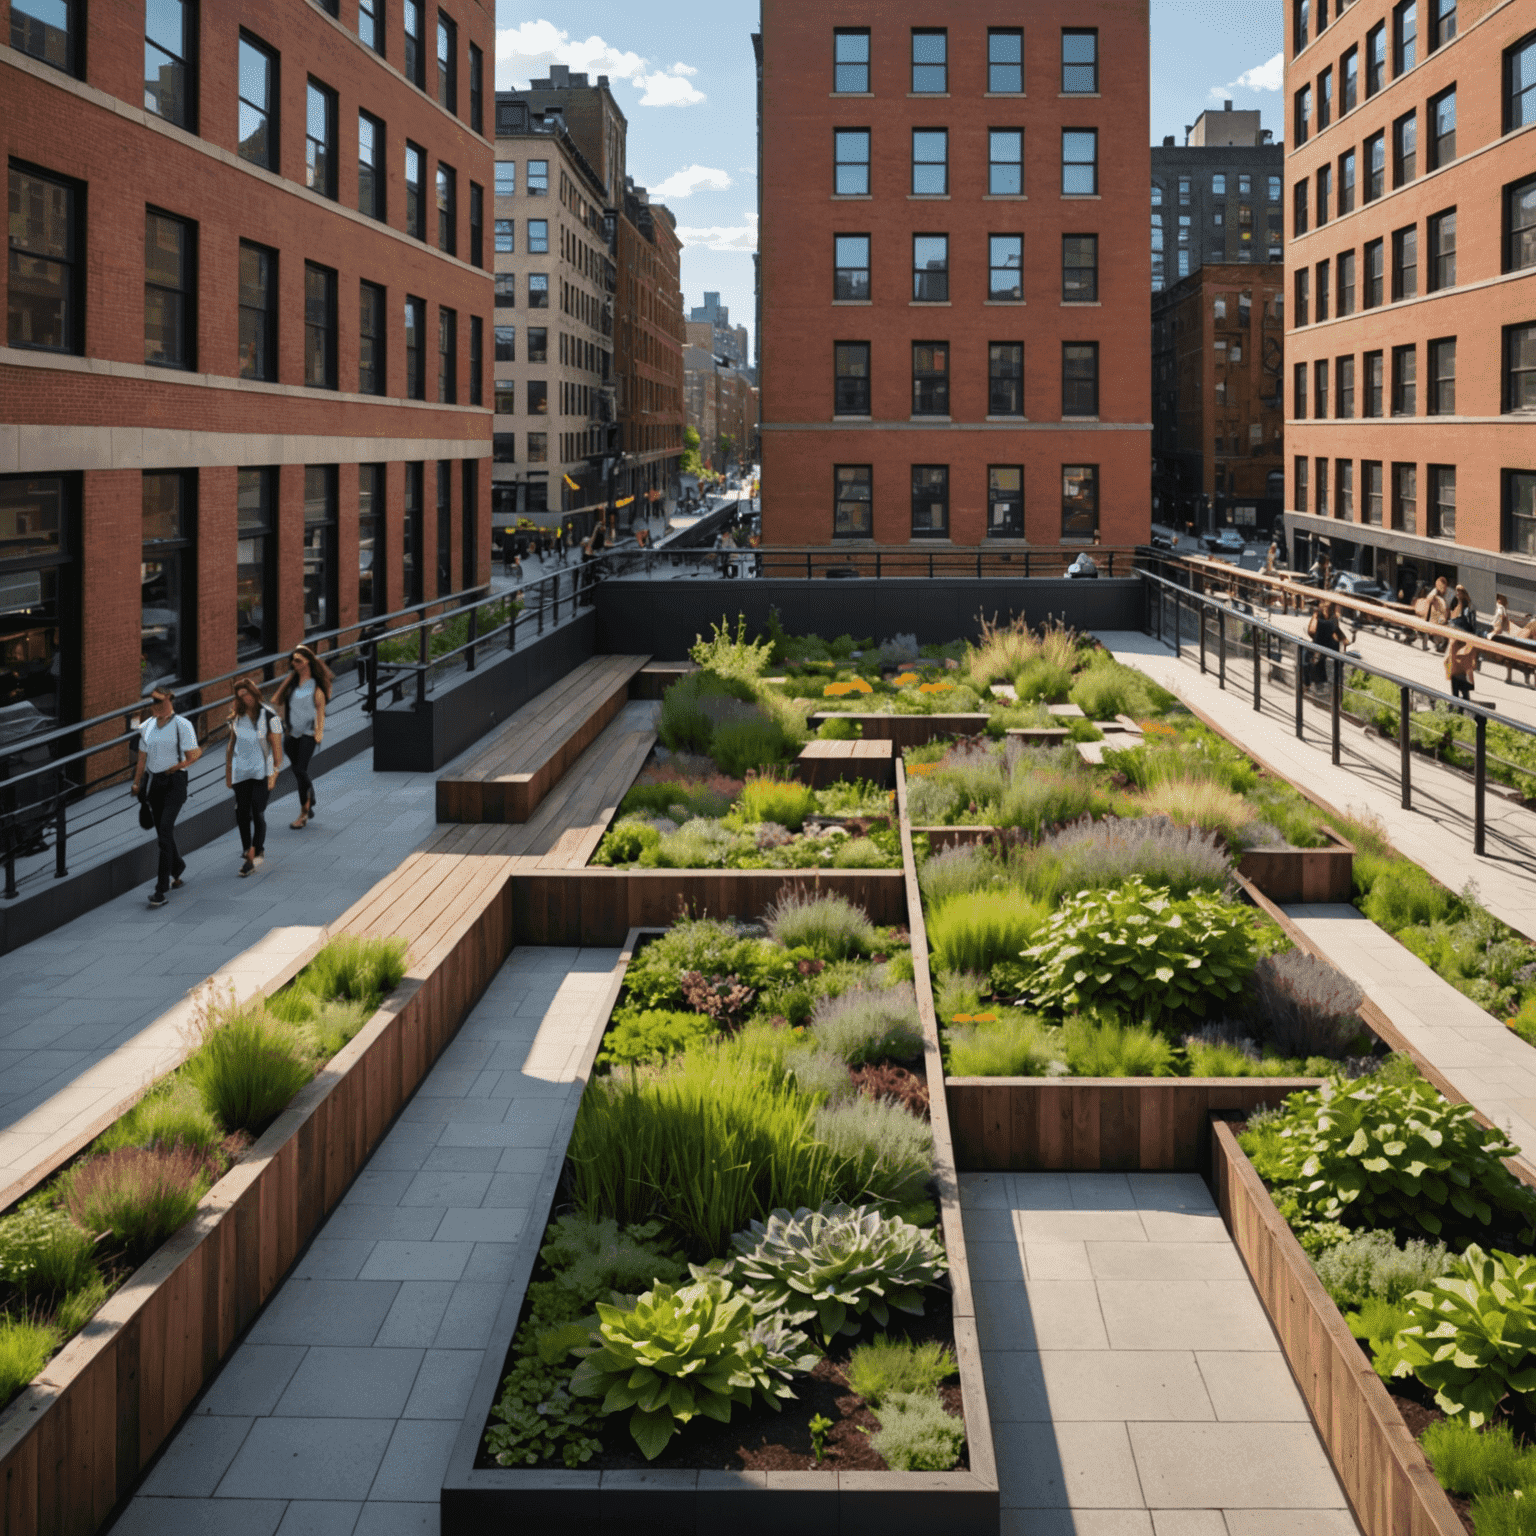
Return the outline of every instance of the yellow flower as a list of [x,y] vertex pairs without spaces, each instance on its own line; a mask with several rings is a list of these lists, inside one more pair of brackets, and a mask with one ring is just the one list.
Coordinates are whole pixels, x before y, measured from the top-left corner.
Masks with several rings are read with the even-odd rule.
[[945,680],[920,684],[918,691],[924,694],[934,694],[952,689],[953,685]]
[[972,1021],[977,1023],[988,1022],[995,1022],[998,1016],[992,1012],[985,1012],[974,1015]]
[[957,1013],[951,1017],[951,1022],[956,1024],[965,1023],[971,1023],[975,1021],[972,1015],[964,1013]]
[[893,678],[893,684],[897,686],[903,686],[918,681],[919,674],[911,671],[904,671]]

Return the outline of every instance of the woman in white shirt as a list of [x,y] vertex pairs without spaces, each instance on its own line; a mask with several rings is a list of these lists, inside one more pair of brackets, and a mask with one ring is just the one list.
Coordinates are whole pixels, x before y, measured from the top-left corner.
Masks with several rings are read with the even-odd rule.
[[323,740],[326,707],[333,683],[332,672],[308,646],[300,644],[292,653],[290,672],[280,685],[274,699],[284,718],[284,745],[293,770],[300,799],[300,815],[290,826],[295,830],[303,829],[315,812],[315,792],[308,770],[314,753]]
[[276,713],[264,704],[257,683],[244,678],[235,684],[226,748],[226,785],[233,790],[243,855],[239,876],[245,878],[263,863],[266,828],[265,809],[282,763],[282,734]]
[[147,774],[148,782],[141,795],[150,808],[159,846],[157,881],[148,905],[158,907],[166,905],[169,889],[181,887],[186,863],[179,854],[174,835],[175,821],[187,799],[187,768],[202,755],[192,723],[174,712],[174,695],[168,687],[158,687],[151,693],[151,714],[140,724],[140,747],[130,792],[138,799]]

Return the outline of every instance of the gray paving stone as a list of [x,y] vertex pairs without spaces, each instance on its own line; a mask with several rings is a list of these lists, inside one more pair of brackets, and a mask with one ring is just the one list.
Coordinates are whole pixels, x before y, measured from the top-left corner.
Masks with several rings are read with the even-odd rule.
[[415,1206],[384,1207],[361,1204],[352,1205],[344,1201],[328,1220],[323,1230],[325,1237],[332,1239],[357,1239],[371,1241],[430,1241],[441,1221],[442,1208]]
[[231,1500],[155,1497],[140,1493],[112,1526],[113,1536],[207,1536],[214,1531],[223,1536],[274,1536],[284,1516],[285,1505],[283,1499]]
[[305,1355],[304,1346],[266,1345],[247,1341],[239,1346],[222,1368],[198,1406],[196,1413],[216,1416],[265,1415],[271,1412]]
[[373,1342],[377,1347],[426,1347],[433,1344],[454,1291],[453,1283],[408,1281],[398,1286],[398,1294]]
[[276,1536],[352,1536],[362,1505],[358,1501],[312,1500],[293,1500],[288,1506]]
[[250,1342],[274,1344],[302,1344],[371,1345],[398,1292],[398,1283],[383,1281],[355,1281],[291,1280],[282,1285],[250,1332]]
[[406,1206],[427,1205],[442,1208],[480,1204],[490,1186],[493,1174],[483,1171],[424,1171],[415,1176],[401,1197],[399,1203]]
[[1216,1417],[1193,1354],[1187,1351],[1145,1351],[1069,1351],[983,1353],[990,1408],[994,1402],[994,1380],[1006,1418],[1016,1421],[1208,1421]]
[[503,1154],[499,1148],[447,1147],[437,1146],[430,1151],[423,1165],[423,1171],[473,1172],[477,1171],[494,1172]]
[[358,1500],[365,1497],[384,1455],[393,1425],[388,1420],[295,1418],[266,1418],[257,1420],[219,1486],[220,1498],[284,1498]]
[[1023,1241],[1080,1242],[1086,1241],[1123,1242],[1145,1241],[1147,1235],[1139,1212],[1130,1208],[1102,1210],[1046,1209],[1020,1210],[1013,1213],[1017,1231]]
[[1278,1347],[1263,1308],[1248,1281],[1122,1281],[1098,1281],[1097,1291],[1110,1347],[1117,1349],[1164,1348],[1273,1351]]
[[1264,1354],[1248,1352],[1196,1351],[1196,1359],[1218,1419],[1232,1421],[1307,1421],[1309,1412],[1282,1353]]
[[1135,1209],[1135,1204],[1127,1174],[1119,1172],[1069,1172],[1065,1175],[1073,1209],[1084,1211],[1109,1211]]
[[251,1416],[217,1417],[192,1416],[169,1443],[142,1485],[145,1495],[203,1499],[211,1495],[255,1422]]
[[1106,1243],[1090,1242],[1085,1245],[1088,1262],[1095,1278],[1103,1280],[1163,1280],[1208,1279],[1246,1280],[1246,1274],[1241,1258],[1230,1243],[1220,1245],[1202,1242],[1167,1242],[1150,1241],[1141,1243]]
[[411,1419],[461,1420],[466,1412],[470,1394],[484,1358],[484,1352],[477,1350],[427,1350],[401,1417]]
[[372,1240],[334,1239],[322,1236],[315,1239],[295,1267],[293,1277],[298,1279],[355,1280],[373,1247]]
[[465,1282],[497,1283],[504,1285],[508,1283],[517,1251],[517,1244],[486,1242],[475,1244],[470,1258],[460,1279]]
[[480,1202],[483,1207],[493,1207],[529,1209],[540,1185],[540,1175],[531,1173],[497,1173],[492,1178]]
[[1229,1536],[1359,1536],[1359,1528],[1347,1510],[1334,1508],[1287,1510],[1229,1509],[1223,1511]]
[[436,1502],[374,1502],[364,1504],[353,1536],[436,1536],[440,1528],[440,1510]]
[[277,1416],[316,1418],[399,1418],[403,1412],[423,1358],[423,1350],[411,1348],[339,1347],[324,1345],[311,1348],[272,1412]]
[[409,1171],[378,1170],[370,1166],[360,1173],[346,1193],[346,1199],[353,1205],[363,1204],[389,1206],[399,1205],[414,1179]]
[[504,1284],[461,1283],[456,1286],[443,1316],[443,1320],[432,1342],[433,1347],[445,1349],[485,1349],[505,1292]]
[[386,1240],[376,1243],[361,1275],[364,1280],[425,1280],[458,1281],[470,1256],[471,1244],[465,1241],[432,1241],[414,1242]]
[[1152,1516],[1142,1509],[1019,1509],[1004,1507],[1000,1513],[1000,1536],[1153,1536]]
[[1340,1508],[1344,1502],[1331,1467],[1311,1424],[1171,1424],[1131,1423],[1128,1429],[1148,1507],[1282,1510]]
[[397,1423],[369,1495],[370,1502],[419,1499],[422,1491],[439,1489],[460,1424],[460,1417],[451,1420],[401,1419]]
[[1086,1242],[1029,1241],[1021,1244],[1025,1274],[1029,1280],[1092,1280],[1092,1268],[1088,1258]]
[[1154,1536],[1229,1536],[1227,1523],[1221,1510],[1157,1510],[1152,1512]]
[[967,1244],[966,1257],[969,1270],[973,1282],[984,1281],[1012,1282],[1023,1278],[1023,1261],[1019,1246],[1016,1242],[982,1242]]
[[471,1209],[448,1209],[434,1238],[436,1244],[460,1241],[513,1244],[521,1237],[529,1218],[529,1210],[503,1207],[478,1206]]
[[1104,1349],[1109,1347],[1093,1283],[1086,1281],[1028,1281],[1023,1284],[990,1282],[972,1284],[982,1347],[1009,1349]]
[[[549,1156],[548,1148],[507,1148],[500,1152],[496,1166],[498,1172],[520,1174],[541,1175]],[[491,1149],[466,1149],[462,1151]]]
[[1120,1423],[1068,1423],[1060,1424],[1011,1422],[994,1425],[994,1439],[1003,1507],[1145,1510],[1126,1425]]

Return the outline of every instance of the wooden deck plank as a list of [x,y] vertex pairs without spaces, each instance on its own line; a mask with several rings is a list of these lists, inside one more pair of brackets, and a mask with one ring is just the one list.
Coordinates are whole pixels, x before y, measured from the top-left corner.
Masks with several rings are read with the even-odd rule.
[[566,823],[538,862],[541,870],[583,868],[595,850],[616,810],[656,741],[651,732],[629,732],[611,744],[596,775],[588,778],[572,802]]

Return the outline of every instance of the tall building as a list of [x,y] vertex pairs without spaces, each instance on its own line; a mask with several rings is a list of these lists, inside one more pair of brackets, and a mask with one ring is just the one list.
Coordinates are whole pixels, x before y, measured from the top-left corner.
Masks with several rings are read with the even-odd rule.
[[1193,274],[1205,263],[1280,262],[1283,258],[1283,195],[1284,151],[1260,125],[1260,111],[1234,111],[1228,100],[1220,112],[1205,111],[1187,131],[1185,146],[1176,146],[1171,135],[1152,149],[1151,227],[1152,287],[1155,293]]
[[722,471],[729,462],[747,463],[753,458],[758,434],[757,390],[746,370],[730,363],[714,350],[718,332],[709,320],[687,321],[687,344],[684,350],[686,423],[699,433],[701,454],[705,467]]
[[1147,196],[1148,30],[1146,6],[1126,0],[1032,8],[1028,24],[995,25],[971,8],[938,9],[909,0],[835,0],[825,8],[763,0],[761,42],[761,357],[764,536],[769,542],[818,544],[838,540],[1035,545],[1141,542],[1149,528],[1150,367],[1149,256],[1145,234],[1120,215]]
[[498,529],[521,517],[553,527],[565,521],[584,536],[608,502],[610,462],[619,451],[614,357],[615,231],[601,178],[567,131],[561,109],[533,110],[519,93],[497,93],[494,246],[496,324],[494,342],[495,381],[494,508]]
[[0,130],[8,163],[9,257],[4,277],[7,329],[0,374],[0,740],[132,703],[154,681],[212,677],[306,637],[488,580],[491,418],[488,390],[492,295],[484,228],[493,157],[483,122],[494,26],[490,3],[461,0],[449,11],[348,0],[329,9],[295,0],[244,9],[169,0],[142,7],[9,0],[8,48],[0,56]]
[[729,307],[720,303],[718,292],[705,291],[703,304],[693,307],[688,314],[689,328],[706,324],[710,329],[712,339],[707,343],[695,343],[694,332],[690,329],[690,344],[706,344],[712,347],[717,356],[724,359],[734,368],[745,369],[749,366],[748,337],[746,327],[742,325],[731,326]]
[[1461,581],[1485,610],[1500,590],[1520,613],[1536,610],[1536,15],[1523,0],[1424,0],[1420,5],[1364,0],[1330,11],[1326,0],[1293,0],[1287,48],[1286,91],[1293,122],[1286,176],[1292,219],[1286,262],[1291,286],[1288,397],[1286,521],[1298,563],[1327,550],[1336,568],[1367,570],[1404,594],[1440,573]]
[[1232,524],[1250,537],[1269,536],[1283,508],[1283,267],[1276,263],[1207,263],[1153,299],[1153,488],[1155,520],[1180,530],[1210,531]]

